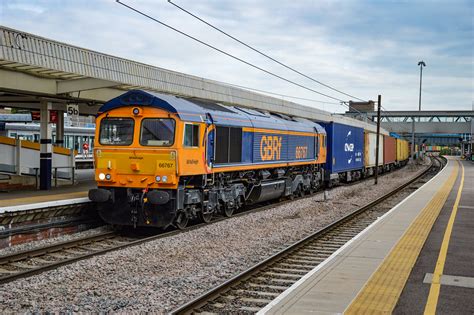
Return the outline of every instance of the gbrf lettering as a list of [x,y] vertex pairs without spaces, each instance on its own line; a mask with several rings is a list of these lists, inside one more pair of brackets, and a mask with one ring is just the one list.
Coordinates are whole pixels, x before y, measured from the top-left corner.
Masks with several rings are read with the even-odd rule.
[[267,136],[263,135],[261,139],[260,146],[260,153],[262,161],[280,160],[282,141],[282,137],[276,136]]

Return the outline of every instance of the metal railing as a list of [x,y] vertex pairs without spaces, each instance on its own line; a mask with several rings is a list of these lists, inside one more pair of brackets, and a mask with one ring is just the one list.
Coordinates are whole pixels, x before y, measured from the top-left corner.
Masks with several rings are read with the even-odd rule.
[[[55,167],[51,168],[55,171],[52,172],[52,179],[54,182],[54,187],[58,187],[58,169],[71,169],[70,176],[71,185],[75,185],[75,166],[64,166],[62,167]],[[35,186],[38,190],[39,188],[39,182],[40,168],[36,167],[34,168],[33,168],[35,172]]]

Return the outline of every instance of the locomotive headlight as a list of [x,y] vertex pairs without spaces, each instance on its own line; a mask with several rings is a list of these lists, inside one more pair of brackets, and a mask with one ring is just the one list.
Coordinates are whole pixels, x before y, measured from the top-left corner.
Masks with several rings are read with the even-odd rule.
[[138,108],[133,108],[133,111],[132,111],[134,115],[138,115],[140,113],[140,109]]
[[110,174],[106,174],[105,177],[108,181],[109,180],[111,179],[111,175]]
[[100,173],[98,176],[100,180],[104,180],[106,177],[107,176],[103,173]]
[[165,184],[167,181],[167,176],[163,176],[162,179],[162,180]]
[[155,179],[156,182],[160,182],[161,178],[160,176],[156,176]]

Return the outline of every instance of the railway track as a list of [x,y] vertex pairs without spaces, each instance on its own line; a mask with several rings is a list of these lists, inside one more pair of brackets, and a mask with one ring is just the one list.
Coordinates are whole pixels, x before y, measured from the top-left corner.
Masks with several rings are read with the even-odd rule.
[[[94,210],[92,202],[87,202],[68,205],[56,206],[4,213],[0,208],[0,239],[17,235],[32,235],[53,228],[61,228],[84,224],[93,227],[103,225],[103,223]],[[265,202],[265,206],[259,205],[250,206],[240,211],[253,211],[256,207],[260,210],[264,210],[277,204],[283,204],[293,200],[286,200],[282,201],[275,201]],[[372,179],[372,176],[358,181],[347,183],[340,183],[330,188],[334,188],[340,186],[350,186],[355,185],[363,181]],[[309,195],[301,196],[298,198],[305,198],[312,197],[314,193]],[[390,173],[379,174],[379,178],[385,176],[392,174]],[[24,224],[28,221],[35,222],[35,223]]]
[[[225,217],[216,217],[209,223],[199,223],[191,226],[184,230],[174,230],[156,235],[148,236],[138,235],[136,236],[124,235],[114,231],[107,232],[74,240],[59,243],[39,248],[24,251],[5,256],[0,256],[0,285],[17,279],[26,277],[63,266],[71,263],[98,255],[136,245],[161,238],[167,237],[199,228],[205,225],[213,224],[226,219]],[[266,210],[275,206],[275,202],[269,204],[248,209],[245,211],[237,213],[233,217],[245,215],[252,213]],[[290,200],[279,203],[293,202]],[[313,196],[311,195],[302,197],[305,198]],[[336,242],[335,246],[341,242]]]
[[418,176],[387,194],[355,211],[339,220],[314,233],[256,265],[171,312],[173,314],[228,314],[232,313],[245,314],[254,314],[264,307],[280,294],[314,268],[325,260],[341,247],[381,216],[392,208],[391,204],[395,205],[400,199],[399,193],[403,191],[407,194],[423,185],[427,180],[442,169],[445,163],[441,159],[435,158],[432,166]]

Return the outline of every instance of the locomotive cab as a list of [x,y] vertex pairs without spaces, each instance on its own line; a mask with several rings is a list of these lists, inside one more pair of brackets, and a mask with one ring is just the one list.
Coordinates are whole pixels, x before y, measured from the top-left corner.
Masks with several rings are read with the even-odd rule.
[[171,224],[176,215],[178,183],[178,169],[184,174],[204,171],[202,138],[205,123],[184,123],[176,115],[162,109],[144,105],[137,100],[130,104],[109,109],[98,115],[94,156],[96,170],[95,177],[98,187],[89,192],[90,199],[98,203],[100,216],[107,222],[118,225],[125,225],[165,227]]

